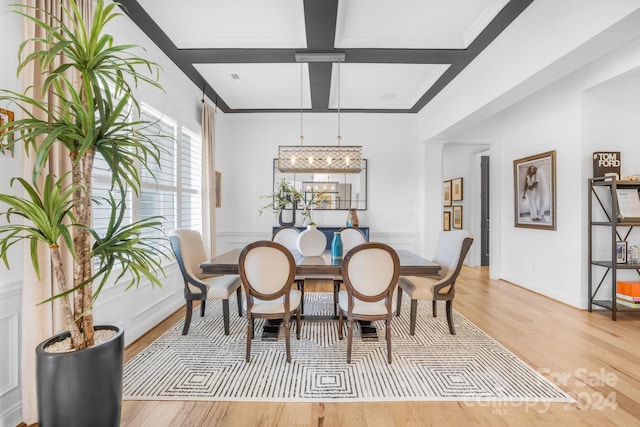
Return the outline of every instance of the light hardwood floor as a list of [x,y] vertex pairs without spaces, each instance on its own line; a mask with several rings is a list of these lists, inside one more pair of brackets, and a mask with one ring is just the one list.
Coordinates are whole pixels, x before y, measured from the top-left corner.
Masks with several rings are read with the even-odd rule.
[[[494,426],[522,426],[529,425],[562,426],[584,425],[591,426],[633,426],[640,424],[640,313],[620,313],[616,323],[611,320],[609,314],[581,311],[503,281],[489,280],[487,267],[470,268],[464,267],[458,282],[454,308],[533,367],[539,370],[577,400],[577,404],[531,402],[525,403],[491,402],[468,403],[460,402],[310,403],[139,401],[123,401],[122,426],[332,426]],[[183,317],[182,309],[126,350],[125,359],[129,359]],[[317,283],[306,286],[309,291],[317,290],[325,284]],[[443,311],[439,316],[446,322]]]

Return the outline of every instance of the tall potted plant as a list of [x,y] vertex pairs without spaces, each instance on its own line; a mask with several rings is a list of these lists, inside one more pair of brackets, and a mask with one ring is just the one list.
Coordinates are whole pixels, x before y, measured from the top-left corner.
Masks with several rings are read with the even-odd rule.
[[[96,0],[91,24],[85,22],[75,1],[71,0],[68,8],[62,7],[62,18],[30,6],[15,11],[31,22],[45,34],[21,44],[18,73],[33,65],[43,74],[43,87],[30,87],[23,92],[0,91],[0,102],[12,104],[22,113],[0,127],[0,134],[5,133],[1,148],[18,149],[20,144],[27,155],[35,158],[31,179],[11,178],[9,184],[21,186],[24,196],[0,194],[0,201],[5,203],[0,214],[7,222],[0,227],[0,256],[9,268],[7,250],[20,241],[28,245],[34,270],[39,275],[43,260],[39,259],[37,248],[40,243],[48,245],[57,294],[45,302],[58,299],[68,331],[43,342],[36,350],[39,425],[75,426],[119,425],[122,388],[123,336],[121,328],[114,326],[94,326],[92,306],[101,289],[111,278],[128,280],[128,287],[136,286],[144,279],[160,287],[161,260],[153,240],[142,236],[161,233],[160,218],[149,218],[132,223],[125,220],[127,192],[140,193],[140,176],[138,166],[148,168],[159,161],[159,147],[143,132],[147,122],[131,119],[132,112],[140,108],[132,90],[141,81],[159,88],[157,65],[135,54],[133,45],[116,45],[111,35],[105,32],[106,25],[119,15],[116,3],[105,4],[104,0]],[[94,159],[97,155],[105,161],[111,174],[111,190],[106,200],[98,200],[92,193],[92,174]],[[72,166],[57,176],[46,171],[53,151],[67,151]],[[108,207],[110,216],[106,229],[94,229],[92,223],[92,203]],[[65,353],[49,353],[44,347],[68,339],[71,350]],[[114,331],[116,335],[96,345],[94,331]],[[73,260],[73,272],[66,271],[63,262],[65,255]]]

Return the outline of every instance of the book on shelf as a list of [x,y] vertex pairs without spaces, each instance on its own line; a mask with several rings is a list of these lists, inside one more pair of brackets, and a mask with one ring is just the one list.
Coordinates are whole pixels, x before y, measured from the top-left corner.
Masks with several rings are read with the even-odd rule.
[[640,304],[640,297],[636,297],[620,293],[617,293],[617,299],[621,299],[632,303],[636,303]]
[[640,309],[640,303],[635,303],[624,299],[618,298],[616,299],[617,303],[624,306],[632,308],[636,308]]
[[640,197],[636,188],[628,189],[622,189],[618,188],[616,191],[619,214],[625,219],[630,220],[635,220],[640,219]]
[[633,297],[640,297],[640,282],[636,281],[617,281],[617,293],[622,294]]
[[598,152],[593,152],[593,177],[604,177],[607,173],[611,174],[615,173],[620,178],[621,166],[621,152],[605,151],[607,152],[602,151]]

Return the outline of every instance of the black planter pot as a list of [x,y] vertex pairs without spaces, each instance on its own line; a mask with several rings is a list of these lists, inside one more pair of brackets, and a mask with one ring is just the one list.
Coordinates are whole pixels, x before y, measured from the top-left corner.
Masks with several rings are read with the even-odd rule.
[[290,210],[288,209],[281,209],[278,216],[278,219],[280,226],[292,226],[295,224],[296,216],[296,212],[295,205],[291,210],[292,214],[291,215],[291,220],[289,221],[284,220],[283,215],[283,211],[287,210],[288,211]]
[[96,326],[95,330],[111,329],[116,331],[116,335],[109,340],[96,346],[78,351],[65,353],[47,353],[43,349],[54,342],[63,340],[70,335],[68,332],[57,335],[42,342],[36,348],[37,389],[39,427],[116,427],[120,425],[123,373],[124,343],[124,332],[122,327],[108,325]]

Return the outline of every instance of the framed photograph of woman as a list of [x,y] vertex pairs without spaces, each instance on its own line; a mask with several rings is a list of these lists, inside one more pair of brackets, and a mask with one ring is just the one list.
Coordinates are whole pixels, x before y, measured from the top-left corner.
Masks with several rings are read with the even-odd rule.
[[520,227],[547,230],[556,230],[556,187],[555,150],[543,153],[515,160],[514,161],[514,185],[515,227]]
[[446,231],[450,231],[451,229],[451,212],[447,211],[444,211],[443,214],[443,230]]
[[457,206],[453,206],[453,228],[456,229],[462,229],[463,227],[462,206],[461,206],[455,205]]
[[444,207],[448,207],[452,206],[452,188],[451,184],[452,184],[451,180],[444,181],[443,188]]

